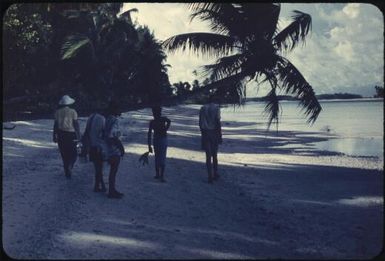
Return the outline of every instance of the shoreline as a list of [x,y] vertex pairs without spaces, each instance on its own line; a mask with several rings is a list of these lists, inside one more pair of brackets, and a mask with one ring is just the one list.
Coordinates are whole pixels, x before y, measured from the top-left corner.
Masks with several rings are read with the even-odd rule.
[[[57,145],[51,142],[51,120],[40,120],[25,122],[12,130],[3,132],[3,245],[7,254],[14,258],[45,259],[71,259],[191,258],[196,259],[209,258],[232,259],[246,258],[313,259],[322,258],[331,259],[372,258],[382,250],[383,226],[383,159],[342,156],[334,153],[323,153],[308,146],[303,151],[296,151],[298,144],[306,144],[324,137],[316,136],[294,131],[280,131],[278,137],[275,132],[267,133],[246,122],[229,121],[223,125],[223,143],[220,147],[218,157],[221,178],[213,185],[207,184],[204,152],[199,149],[200,139],[197,121],[199,106],[195,105],[164,107],[164,113],[172,122],[168,135],[169,144],[165,177],[167,182],[162,184],[154,180],[153,159],[151,155],[149,166],[139,166],[138,157],[146,151],[148,121],[152,118],[150,108],[122,113],[121,124],[123,132],[122,141],[127,152],[121,163],[117,176],[117,189],[125,194],[123,199],[114,201],[99,193],[92,192],[93,180],[92,163],[77,162],[72,180],[65,180]],[[108,166],[104,167],[104,179],[108,182]],[[80,125],[83,131],[86,119],[82,117]],[[281,148],[282,143],[291,144],[290,148]]]
[[[17,115],[14,115],[14,113],[7,112],[3,109],[3,123],[15,121],[37,120],[42,119],[46,119],[53,118],[54,109],[49,113],[43,113],[21,112],[16,112]],[[353,99],[319,99],[320,103],[325,102],[325,103],[330,102],[384,102],[384,98],[357,98]],[[143,109],[148,105],[139,105],[136,107],[132,107],[124,110],[126,112],[135,111]],[[264,102],[264,100],[259,100],[257,101],[251,100],[249,101],[245,101],[245,104],[250,103],[255,103]],[[86,117],[92,112],[83,112],[79,114],[79,117]],[[175,101],[171,101],[172,104],[163,107],[184,106],[182,105],[175,105]],[[298,100],[281,100],[280,102],[286,103],[287,102],[298,102]],[[231,104],[221,104],[221,106],[226,107],[231,107],[235,105]],[[192,103],[187,105],[195,105],[199,106],[202,104],[196,104]]]

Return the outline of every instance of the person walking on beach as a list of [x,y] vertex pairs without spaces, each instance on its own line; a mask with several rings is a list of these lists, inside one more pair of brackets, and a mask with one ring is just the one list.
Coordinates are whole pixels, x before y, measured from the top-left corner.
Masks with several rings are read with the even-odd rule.
[[222,144],[222,136],[220,118],[220,110],[219,105],[214,103],[214,97],[212,94],[209,98],[209,103],[201,107],[199,114],[199,125],[201,133],[201,145],[206,154],[206,165],[208,173],[208,183],[212,183],[214,179],[215,180],[219,178],[218,169],[218,158],[217,160],[218,144]]
[[54,117],[55,118],[53,130],[53,142],[58,143],[59,150],[62,158],[65,176],[68,178],[71,178],[73,166],[77,159],[77,152],[76,147],[77,143],[80,139],[80,131],[77,112],[72,108],[68,107],[76,101],[67,95],[65,95],[60,99],[58,108],[55,112]]
[[107,148],[106,143],[104,138],[105,126],[105,118],[101,111],[96,111],[88,118],[85,131],[81,142],[88,144],[83,144],[83,146],[87,146],[90,161],[94,163],[95,175],[94,192],[106,192],[105,184],[103,178],[103,157],[104,159],[107,152]]
[[106,159],[110,165],[109,182],[109,187],[108,198],[121,198],[124,194],[119,192],[116,190],[115,181],[119,166],[120,162],[120,157],[123,157],[124,153],[124,148],[120,140],[121,132],[120,130],[118,116],[120,116],[120,111],[115,101],[110,103],[107,109],[107,116],[105,126],[105,139],[107,146],[107,155]]
[[167,131],[171,125],[171,121],[166,117],[161,117],[161,107],[157,106],[152,108],[152,111],[154,119],[150,121],[148,133],[148,148],[150,153],[153,152],[151,144],[152,132],[154,130],[153,141],[155,156],[155,166],[156,174],[154,178],[158,179],[162,182],[165,182],[164,178],[165,164],[168,143],[167,136]]

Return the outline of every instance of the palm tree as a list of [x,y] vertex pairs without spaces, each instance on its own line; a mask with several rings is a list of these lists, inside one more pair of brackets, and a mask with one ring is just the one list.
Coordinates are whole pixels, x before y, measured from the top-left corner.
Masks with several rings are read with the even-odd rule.
[[165,64],[166,55],[161,45],[146,26],[136,26],[132,23],[131,12],[139,12],[135,7],[116,17],[117,11],[108,16],[104,10],[82,13],[76,12],[68,13],[69,17],[74,20],[74,24],[83,25],[84,30],[79,30],[79,26],[67,36],[66,40],[62,46],[62,60],[68,62],[76,60],[82,70],[86,70],[84,74],[87,78],[83,81],[92,88],[100,89],[102,93],[92,92],[96,96],[118,97],[116,99],[135,104],[139,102],[146,103],[157,103],[164,96],[170,95],[171,90],[167,72],[169,65]]
[[[116,90],[112,88],[117,88],[119,79],[120,68],[124,62],[122,60],[127,60],[133,55],[138,36],[130,17],[130,12],[138,11],[134,9],[124,12],[120,18],[116,17],[120,9],[107,5],[99,5],[98,9],[90,11],[68,10],[65,14],[67,19],[67,23],[72,24],[72,31],[68,32],[64,42],[61,47],[61,58],[63,62],[72,65],[77,65],[76,70],[80,71],[80,76],[84,77],[83,82],[91,88],[95,89],[104,90],[104,94],[111,97]],[[104,86],[104,88],[96,88],[96,86]]]
[[232,93],[242,98],[246,98],[246,82],[254,80],[259,83],[267,82],[272,86],[267,98],[268,102],[265,108],[269,116],[268,129],[274,120],[277,126],[280,112],[279,99],[276,94],[278,88],[299,98],[299,104],[304,108],[308,123],[314,123],[322,109],[311,86],[299,71],[284,55],[295,48],[300,42],[304,43],[305,38],[311,29],[311,15],[295,10],[292,17],[294,21],[285,28],[279,31],[278,23],[280,10],[280,4],[268,3],[239,3],[235,4],[225,3],[189,3],[189,7],[192,11],[191,20],[196,18],[210,22],[212,33],[187,33],[173,36],[164,41],[163,45],[168,51],[173,52],[179,49],[185,50],[187,48],[196,53],[200,52],[204,55],[217,57],[216,63],[204,66],[203,72],[215,80],[205,88],[224,88],[228,91],[232,89]]

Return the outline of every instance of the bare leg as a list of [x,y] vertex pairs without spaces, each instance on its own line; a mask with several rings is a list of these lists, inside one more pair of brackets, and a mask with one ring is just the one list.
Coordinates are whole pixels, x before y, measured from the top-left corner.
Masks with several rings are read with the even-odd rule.
[[94,192],[95,192],[99,191],[99,166],[98,162],[94,161],[93,163],[94,165],[95,173],[94,188]]
[[[95,192],[104,191],[102,192],[106,191],[105,185],[103,179],[103,172],[102,174],[103,166],[103,162],[101,161],[96,161],[94,162],[95,174],[95,181],[94,190]],[[99,187],[101,184],[101,188]]]
[[156,174],[154,178],[157,179],[160,177],[160,168],[157,166],[155,166]]
[[212,183],[213,176],[212,173],[212,169],[211,156],[212,158],[210,151],[207,151],[206,149],[206,164],[208,175],[208,182],[211,183]]
[[101,191],[104,192],[106,191],[106,187],[103,179],[103,174],[101,170],[99,178],[101,185]]
[[161,168],[160,166],[160,180],[163,182],[165,182],[164,177],[165,166],[164,164]]
[[120,161],[120,158],[117,156],[110,158],[110,164],[109,183],[109,196],[112,197],[122,196],[123,194],[117,191],[115,187],[115,182],[116,176],[118,169]]
[[214,173],[213,178],[215,179],[219,178],[218,171],[218,164],[217,153],[214,153],[213,156],[213,165]]

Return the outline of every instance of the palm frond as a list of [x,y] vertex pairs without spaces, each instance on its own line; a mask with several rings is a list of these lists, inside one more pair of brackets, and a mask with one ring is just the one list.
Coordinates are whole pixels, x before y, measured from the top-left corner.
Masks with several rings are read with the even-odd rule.
[[305,111],[304,113],[307,118],[308,116],[308,123],[314,123],[322,109],[322,108],[317,99],[313,89],[309,83],[305,79],[296,67],[286,59],[280,56],[280,60],[278,64],[278,73],[281,84],[281,86],[285,91],[287,93],[291,92],[293,94],[300,100],[299,102]]
[[191,21],[196,18],[198,18],[202,21],[208,21],[210,25],[211,30],[214,32],[224,34],[237,35],[237,28],[243,28],[243,26],[239,26],[241,21],[242,21],[242,17],[237,8],[236,9],[232,4],[221,4],[216,6],[216,8],[210,9],[202,9],[198,8],[194,13],[189,16]]
[[131,12],[138,12],[138,9],[136,8],[132,8],[122,13],[121,16],[124,16],[122,17],[129,15],[130,15]]
[[203,77],[205,77],[212,76],[215,81],[219,80],[232,75],[236,74],[240,72],[241,66],[244,60],[245,59],[243,54],[236,54],[234,55],[228,56],[221,58],[218,59],[215,64],[207,65],[206,64],[203,68],[204,73]]
[[295,9],[293,17],[294,21],[275,36],[273,40],[274,45],[281,50],[287,50],[291,51],[295,47],[301,42],[305,43],[305,38],[311,29],[311,22],[312,20],[310,15],[296,10]]
[[223,88],[223,86],[232,86],[236,88],[240,82],[241,83],[243,84],[243,80],[245,77],[245,76],[242,72],[237,74],[236,74],[222,79],[217,81],[212,82],[200,88],[195,89],[190,93],[193,95],[202,93],[206,92],[210,90],[214,90],[216,89]]
[[128,21],[128,23],[132,24],[132,20],[131,15],[132,12],[138,12],[138,9],[137,8],[134,8],[130,9],[126,11],[121,14],[120,13],[120,17],[122,17]]
[[246,84],[242,81],[240,81],[236,86],[236,88],[239,100],[238,103],[239,105],[243,105],[245,104],[246,96]]
[[239,6],[240,6],[239,11],[242,15],[243,21],[241,29],[243,34],[249,36],[253,35],[258,38],[271,39],[277,29],[277,24],[280,12],[280,4],[274,3],[240,3]]
[[61,47],[61,60],[70,59],[74,57],[78,54],[80,50],[84,48],[89,47],[93,48],[91,40],[86,36],[76,34],[78,35],[72,35],[67,37],[65,41]]
[[203,10],[218,11],[226,5],[232,5],[230,4],[223,3],[205,2],[197,2],[193,3],[189,3],[187,4],[190,10],[191,10],[194,12],[200,11]]
[[227,55],[231,53],[235,48],[236,40],[229,36],[219,34],[211,33],[189,33],[185,34],[182,34],[171,37],[162,42],[162,46],[167,50],[172,53],[179,49],[184,50],[188,49],[192,51],[197,54],[201,53],[201,54],[205,55],[219,57],[217,56]]
[[271,91],[266,95],[266,105],[264,111],[264,113],[268,115],[268,125],[267,129],[269,130],[272,123],[275,122],[278,131],[279,115],[281,110],[280,109],[279,99],[276,94],[276,89],[274,86]]

